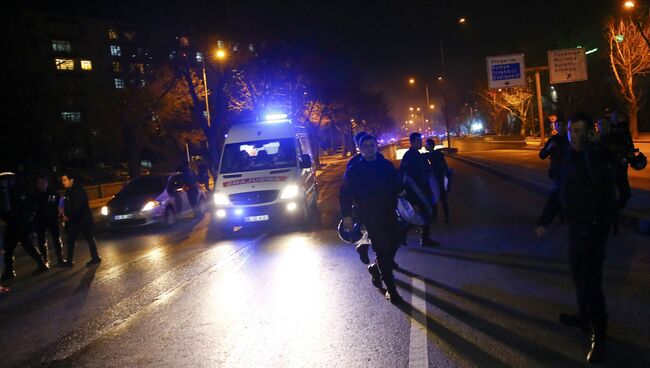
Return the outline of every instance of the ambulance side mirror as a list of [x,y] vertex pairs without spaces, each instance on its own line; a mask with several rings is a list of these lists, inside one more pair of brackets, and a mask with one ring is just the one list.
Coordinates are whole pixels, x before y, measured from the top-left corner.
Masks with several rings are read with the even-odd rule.
[[312,167],[312,165],[311,156],[308,154],[302,154],[300,158],[300,167],[303,169],[307,169]]

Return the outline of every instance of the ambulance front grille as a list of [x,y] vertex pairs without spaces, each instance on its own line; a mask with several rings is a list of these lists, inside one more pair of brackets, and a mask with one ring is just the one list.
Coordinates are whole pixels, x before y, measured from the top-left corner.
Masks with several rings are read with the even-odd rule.
[[275,201],[278,196],[279,192],[278,190],[268,190],[266,191],[248,192],[233,194],[229,196],[230,200],[233,205],[247,205],[260,204],[267,203]]

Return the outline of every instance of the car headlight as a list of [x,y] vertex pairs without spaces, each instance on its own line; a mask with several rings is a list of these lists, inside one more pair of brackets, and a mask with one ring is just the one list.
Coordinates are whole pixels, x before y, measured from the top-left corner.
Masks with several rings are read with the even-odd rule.
[[280,198],[283,199],[288,199],[296,197],[298,194],[298,185],[294,184],[291,184],[284,188],[284,189],[281,194]]
[[160,204],[156,201],[149,201],[142,207],[141,212],[145,212],[150,211],[157,207]]
[[107,206],[103,206],[100,211],[101,215],[106,216],[110,215],[109,214],[109,210]]
[[215,205],[230,205],[231,203],[227,195],[226,195],[222,193],[215,193],[213,198]]

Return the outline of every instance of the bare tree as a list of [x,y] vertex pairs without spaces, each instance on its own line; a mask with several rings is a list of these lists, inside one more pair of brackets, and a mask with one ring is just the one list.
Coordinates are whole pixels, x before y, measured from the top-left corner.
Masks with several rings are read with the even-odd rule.
[[486,89],[477,94],[487,103],[493,106],[492,107],[490,115],[498,116],[501,112],[502,109],[508,112],[508,113],[522,122],[520,133],[524,137],[527,133],[527,126],[526,122],[528,113],[531,106],[533,95],[527,88],[511,88],[498,92]]
[[[639,78],[650,74],[650,53],[647,48],[643,34],[631,19],[609,19],[605,26],[605,36],[609,43],[609,61],[618,86],[617,95],[624,103],[628,113],[630,129],[633,138],[638,138],[638,113],[643,104],[647,91],[640,87]],[[645,29],[649,28],[646,24]]]

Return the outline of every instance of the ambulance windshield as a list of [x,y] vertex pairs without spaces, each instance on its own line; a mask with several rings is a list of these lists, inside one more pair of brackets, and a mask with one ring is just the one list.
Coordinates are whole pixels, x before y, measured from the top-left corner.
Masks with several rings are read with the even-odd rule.
[[296,167],[296,149],[293,137],[283,139],[274,139],[226,144],[224,151],[221,164],[220,173],[224,174],[264,170],[269,170],[293,167]]

